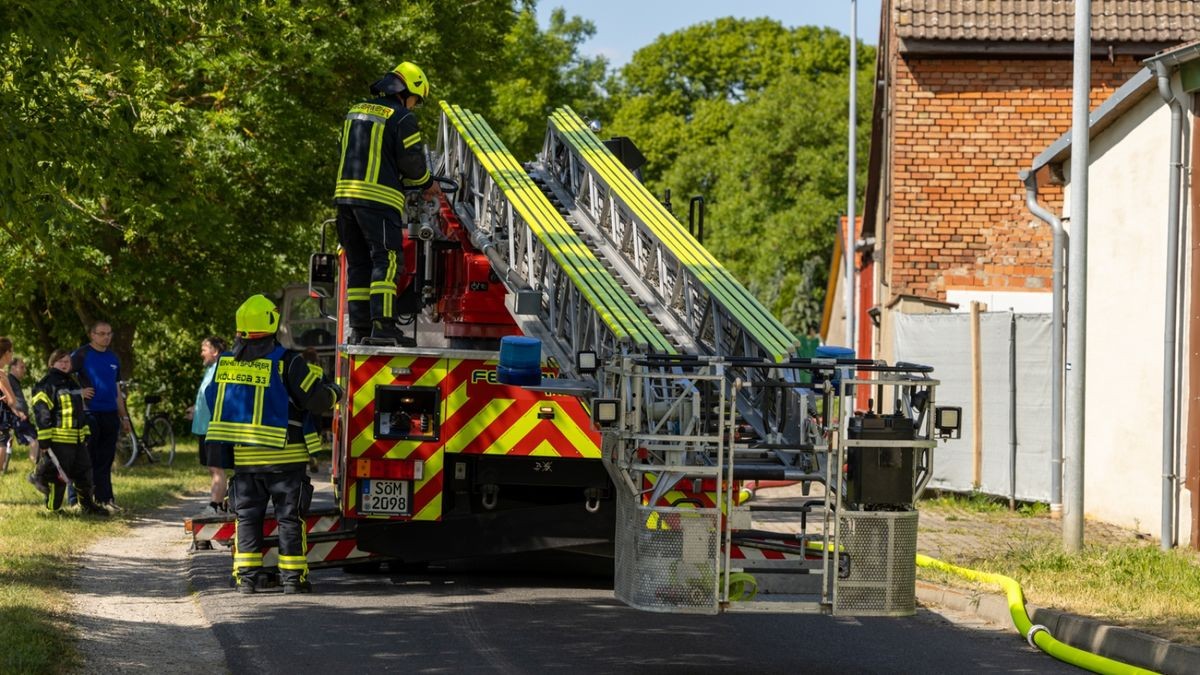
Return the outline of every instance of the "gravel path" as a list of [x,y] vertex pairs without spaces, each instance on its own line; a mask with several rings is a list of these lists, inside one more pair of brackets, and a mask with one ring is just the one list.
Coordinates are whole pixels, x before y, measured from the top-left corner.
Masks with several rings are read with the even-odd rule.
[[229,673],[222,650],[202,612],[189,578],[188,537],[182,528],[183,519],[203,507],[203,495],[197,493],[187,499],[133,520],[128,535],[98,541],[82,555],[72,596],[73,622],[79,633],[78,647],[85,673]]

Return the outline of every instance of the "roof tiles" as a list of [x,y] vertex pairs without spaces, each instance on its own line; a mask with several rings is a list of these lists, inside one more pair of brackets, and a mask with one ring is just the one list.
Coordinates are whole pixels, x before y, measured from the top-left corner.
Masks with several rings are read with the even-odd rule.
[[[896,35],[904,39],[929,40],[961,40],[1031,42],[1068,42],[1073,39],[1074,5],[1073,0],[895,0]],[[1092,0],[1093,42],[1136,42],[1167,43],[1200,38],[1200,2],[1193,0]]]

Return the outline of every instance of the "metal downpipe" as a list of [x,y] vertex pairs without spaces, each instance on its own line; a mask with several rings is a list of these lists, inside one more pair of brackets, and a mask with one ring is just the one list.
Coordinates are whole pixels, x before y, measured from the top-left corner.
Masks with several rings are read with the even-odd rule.
[[1060,517],[1062,510],[1063,423],[1064,351],[1064,287],[1065,272],[1064,267],[1067,238],[1060,219],[1041,205],[1038,201],[1038,184],[1036,174],[1031,171],[1022,171],[1020,175],[1026,189],[1026,204],[1029,211],[1037,218],[1050,225],[1053,234],[1052,313],[1052,349],[1051,362],[1053,370],[1051,377],[1051,468],[1050,510],[1053,517]]
[[1174,511],[1175,491],[1175,422],[1176,342],[1178,303],[1178,274],[1181,179],[1182,107],[1172,91],[1170,72],[1164,62],[1155,62],[1159,94],[1171,109],[1169,184],[1167,227],[1167,267],[1163,364],[1162,480],[1161,526],[1161,549],[1168,550],[1175,545]]

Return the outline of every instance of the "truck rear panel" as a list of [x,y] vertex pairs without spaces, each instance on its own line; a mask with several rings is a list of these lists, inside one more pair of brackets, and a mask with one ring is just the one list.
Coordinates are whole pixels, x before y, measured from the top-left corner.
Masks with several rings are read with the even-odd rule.
[[[444,557],[412,540],[415,535],[423,540],[470,537],[472,532],[499,518],[528,524],[510,528],[503,546],[492,545],[479,538],[478,554],[563,547],[571,532],[538,532],[537,523],[570,522],[577,517],[596,522],[582,539],[593,544],[611,530],[611,508],[601,508],[601,501],[611,497],[610,482],[600,460],[599,435],[592,430],[589,414],[578,399],[499,383],[494,352],[366,347],[347,347],[341,358],[341,380],[347,384],[347,400],[337,419],[335,466],[339,503],[345,517],[359,520],[360,536],[369,546],[411,559]],[[410,524],[408,530],[388,526],[385,535],[371,525]],[[446,523],[444,530],[414,527],[420,523]],[[543,378],[556,378],[556,368],[543,368]],[[405,540],[404,547],[388,543]]]

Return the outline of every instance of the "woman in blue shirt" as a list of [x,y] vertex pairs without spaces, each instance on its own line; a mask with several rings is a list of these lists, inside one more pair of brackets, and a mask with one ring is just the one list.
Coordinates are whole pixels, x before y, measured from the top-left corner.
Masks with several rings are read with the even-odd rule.
[[208,466],[212,477],[210,503],[201,511],[200,516],[211,516],[222,515],[226,512],[224,504],[227,488],[227,480],[225,469],[233,467],[232,448],[215,444],[209,445],[205,443],[205,438],[211,418],[211,411],[208,406],[204,394],[206,388],[213,378],[220,355],[226,350],[226,343],[219,337],[211,336],[202,340],[200,352],[205,368],[204,374],[197,393],[194,406],[190,409],[193,433],[198,436],[200,464]]

